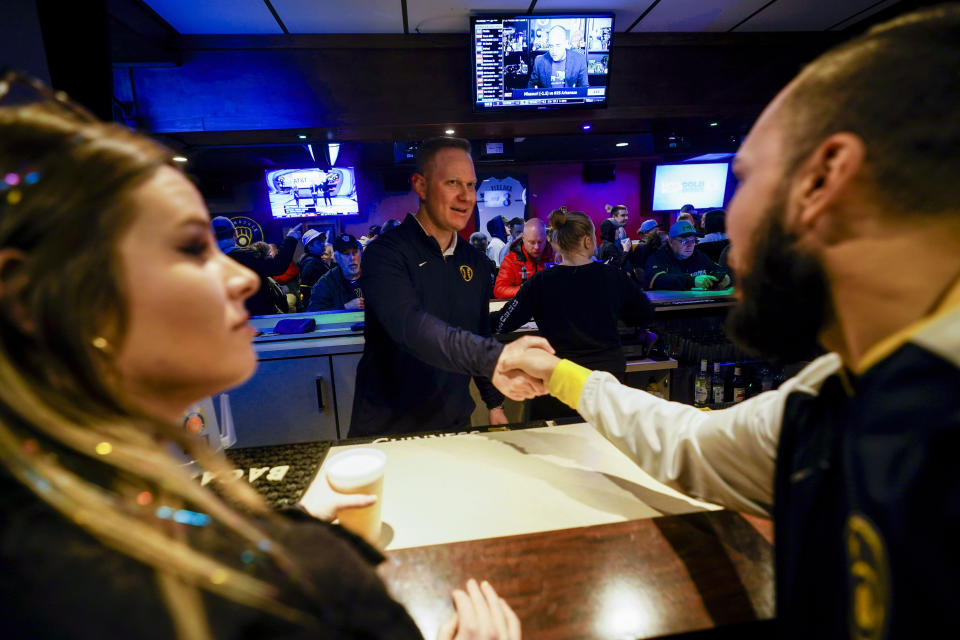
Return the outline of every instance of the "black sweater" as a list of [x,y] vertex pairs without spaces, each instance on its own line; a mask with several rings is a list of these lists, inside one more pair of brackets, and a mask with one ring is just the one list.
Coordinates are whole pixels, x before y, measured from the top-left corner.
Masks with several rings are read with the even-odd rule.
[[622,270],[607,264],[590,263],[582,266],[557,266],[537,274],[526,282],[515,298],[491,316],[492,329],[498,333],[513,331],[533,318],[542,334],[557,351],[557,355],[587,367],[622,374],[625,369],[625,360],[617,327],[618,318],[629,324],[643,326],[653,318],[653,309],[640,287]]
[[233,259],[257,273],[261,283],[257,292],[245,301],[246,308],[251,315],[269,315],[279,313],[270,289],[271,285],[267,277],[282,275],[289,266],[298,243],[298,239],[288,235],[279,247],[277,255],[273,257],[265,256],[251,248],[238,248],[229,249],[226,253]]
[[[170,615],[158,587],[154,569],[106,546],[48,506],[0,467],[0,616],[5,640],[52,638],[67,640],[99,640],[107,638],[135,638],[145,640],[165,640],[176,637]],[[378,552],[345,530],[293,512],[274,525],[261,524],[269,535],[284,546],[314,591],[312,595],[274,567],[271,559],[257,555],[245,566],[240,557],[245,548],[233,535],[211,527],[184,527],[194,548],[235,569],[242,568],[278,587],[280,601],[313,615],[322,622],[320,628],[301,628],[263,612],[200,590],[213,637],[219,640],[249,638],[421,638],[419,632],[403,607],[391,599],[372,566],[383,559]]]
[[470,375],[474,376],[486,406],[499,407],[504,398],[489,382],[503,346],[490,336],[488,319],[490,291],[489,260],[468,243],[459,237],[453,255],[445,258],[437,241],[426,234],[415,217],[408,215],[400,226],[369,244],[362,257],[362,280],[365,297],[365,347],[359,366],[349,436],[356,436],[468,427],[474,406],[469,391]]

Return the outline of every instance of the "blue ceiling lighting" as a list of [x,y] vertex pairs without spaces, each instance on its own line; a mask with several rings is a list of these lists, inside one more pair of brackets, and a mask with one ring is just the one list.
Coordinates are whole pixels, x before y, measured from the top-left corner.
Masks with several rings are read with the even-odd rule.
[[263,0],[205,0],[201,2],[178,0],[147,0],[145,3],[181,34],[279,34],[284,33]]

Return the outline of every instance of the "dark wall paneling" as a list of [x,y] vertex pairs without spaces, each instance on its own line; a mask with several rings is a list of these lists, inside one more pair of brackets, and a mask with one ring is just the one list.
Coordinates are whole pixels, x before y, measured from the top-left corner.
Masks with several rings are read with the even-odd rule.
[[175,134],[187,144],[277,142],[294,129],[309,129],[313,137],[346,140],[419,139],[452,124],[460,134],[475,138],[546,134],[574,133],[585,119],[594,123],[594,131],[648,131],[656,118],[756,116],[763,105],[809,60],[837,40],[836,34],[621,34],[613,53],[609,108],[599,110],[475,115],[470,108],[466,36],[282,36],[248,37],[227,36],[183,37],[179,42],[183,65],[173,68],[136,68],[133,75],[139,111],[152,131]]
[[5,66],[24,71],[48,83],[50,76],[44,47],[40,21],[34,0],[4,0],[0,5],[0,66]]
[[75,100],[85,106],[100,118],[111,120],[113,95],[112,86],[111,55],[109,45],[108,17],[105,0],[91,0],[80,3],[67,3],[54,0],[37,0],[36,4],[52,86],[66,92]]

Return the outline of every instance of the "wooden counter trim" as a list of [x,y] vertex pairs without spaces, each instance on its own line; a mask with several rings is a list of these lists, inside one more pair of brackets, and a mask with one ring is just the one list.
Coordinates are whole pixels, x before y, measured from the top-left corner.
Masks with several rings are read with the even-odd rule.
[[763,526],[728,510],[666,517],[524,535],[387,551],[388,561],[379,569],[394,596],[406,606],[427,638],[435,637],[437,628],[454,613],[448,593],[471,577],[489,580],[520,616],[525,637],[538,639],[627,638],[654,638],[731,625],[741,629],[743,624],[774,617],[772,546],[762,531]]

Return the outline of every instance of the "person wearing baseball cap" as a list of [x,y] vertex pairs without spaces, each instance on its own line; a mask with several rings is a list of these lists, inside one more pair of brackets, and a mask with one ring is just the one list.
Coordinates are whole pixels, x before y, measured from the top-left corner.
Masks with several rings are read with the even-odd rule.
[[647,259],[644,270],[644,283],[647,289],[678,290],[726,288],[730,283],[729,270],[719,265],[696,249],[697,237],[696,230],[693,224],[686,220],[679,220],[670,227],[667,243]]
[[300,260],[300,291],[301,309],[305,308],[309,305],[311,290],[318,280],[329,271],[330,267],[324,259],[327,241],[326,233],[313,229],[308,229],[302,237],[303,255]]
[[654,219],[647,219],[641,225],[638,231],[639,243],[632,248],[627,255],[627,259],[632,271],[636,276],[638,280],[643,280],[644,268],[647,261],[664,244],[664,235],[659,228],[659,222]]
[[308,311],[363,310],[365,305],[362,290],[359,283],[361,274],[361,244],[354,236],[345,233],[333,237],[333,247],[336,264],[316,282],[311,291]]

